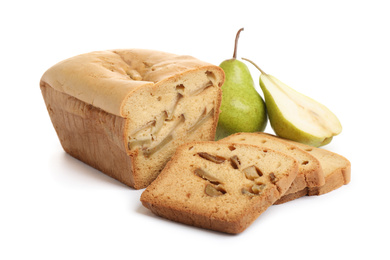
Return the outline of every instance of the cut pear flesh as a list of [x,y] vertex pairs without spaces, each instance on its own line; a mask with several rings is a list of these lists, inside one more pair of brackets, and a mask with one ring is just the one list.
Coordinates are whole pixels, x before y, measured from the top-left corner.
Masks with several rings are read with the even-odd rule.
[[314,100],[304,95],[297,92],[276,78],[268,74],[261,74],[260,79],[266,89],[272,97],[276,105],[283,117],[297,128],[314,136],[327,138],[339,134],[342,129],[341,125],[338,119],[328,108]]

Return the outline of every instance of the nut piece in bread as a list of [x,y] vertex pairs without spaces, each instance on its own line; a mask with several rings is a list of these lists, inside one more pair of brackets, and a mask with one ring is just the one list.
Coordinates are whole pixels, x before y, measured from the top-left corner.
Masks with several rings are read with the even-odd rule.
[[263,212],[285,193],[297,175],[298,169],[298,163],[294,158],[273,150],[245,144],[233,144],[218,142],[191,142],[183,145],[178,148],[175,154],[158,177],[145,190],[140,197],[143,205],[157,215],[171,220],[194,226],[233,234],[242,232]]
[[224,72],[218,67],[191,57],[150,50],[136,49],[100,51],[79,55],[56,64],[43,74],[40,85],[45,102],[54,127],[65,151],[71,155],[128,185],[137,189],[146,187],[157,177],[178,146],[185,142],[198,140],[202,141],[214,139],[216,125],[218,120],[221,97],[221,86],[224,80]]

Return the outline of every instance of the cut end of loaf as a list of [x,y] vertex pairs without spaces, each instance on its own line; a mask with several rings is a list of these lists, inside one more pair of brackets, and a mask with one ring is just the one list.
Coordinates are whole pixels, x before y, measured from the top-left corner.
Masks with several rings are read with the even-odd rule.
[[144,86],[133,93],[128,99],[124,108],[126,112],[127,124],[126,139],[128,152],[131,154],[137,152],[138,156],[134,160],[135,171],[134,176],[136,187],[143,188],[150,184],[158,175],[175,151],[178,146],[186,142],[195,141],[206,141],[214,139],[216,126],[218,119],[221,96],[221,91],[220,87],[223,81],[223,75],[213,67],[206,67],[184,73],[177,77],[167,79],[152,86]]

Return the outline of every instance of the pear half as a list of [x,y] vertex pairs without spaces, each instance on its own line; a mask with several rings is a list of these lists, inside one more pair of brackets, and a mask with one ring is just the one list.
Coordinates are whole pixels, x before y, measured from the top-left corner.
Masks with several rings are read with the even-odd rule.
[[255,65],[261,71],[260,82],[260,86],[263,91],[268,114],[271,126],[277,135],[281,137],[317,147],[325,145],[331,142],[332,138],[337,135],[343,130],[340,122],[336,116],[324,105],[298,92],[271,75],[265,73],[259,67],[249,60],[245,59]]

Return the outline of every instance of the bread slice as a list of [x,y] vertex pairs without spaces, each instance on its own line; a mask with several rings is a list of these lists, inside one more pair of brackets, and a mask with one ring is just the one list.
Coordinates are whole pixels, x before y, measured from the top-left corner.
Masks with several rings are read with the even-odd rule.
[[143,205],[157,215],[175,221],[194,226],[229,233],[239,233],[246,229],[256,218],[285,193],[298,173],[298,163],[294,158],[273,150],[245,144],[232,144],[220,142],[192,142],[180,146],[171,160],[154,182],[145,189],[141,196],[141,200]]
[[294,145],[272,135],[258,132],[260,133],[237,133],[220,140],[219,142],[242,143],[255,145],[279,151],[291,156],[295,158],[299,163],[299,169],[298,174],[291,186],[284,195],[292,194],[307,187],[316,187],[324,185],[325,181],[320,163],[318,159]]
[[150,50],[130,49],[122,50],[100,51],[79,55],[56,64],[43,74],[40,85],[45,102],[53,124],[65,151],[75,157],[128,185],[138,189],[146,187],[157,177],[178,146],[186,142],[196,140],[213,140],[218,119],[221,99],[221,86],[224,80],[223,70],[218,67],[191,57]]
[[319,187],[306,187],[299,191],[287,195],[278,200],[275,204],[279,204],[287,202],[306,195],[312,196],[315,195],[321,195],[332,191],[340,187],[349,183],[351,179],[351,164],[349,160],[340,155],[322,148],[318,148],[288,140],[284,140],[294,145],[316,157],[320,162],[323,172],[325,179],[325,184]]

